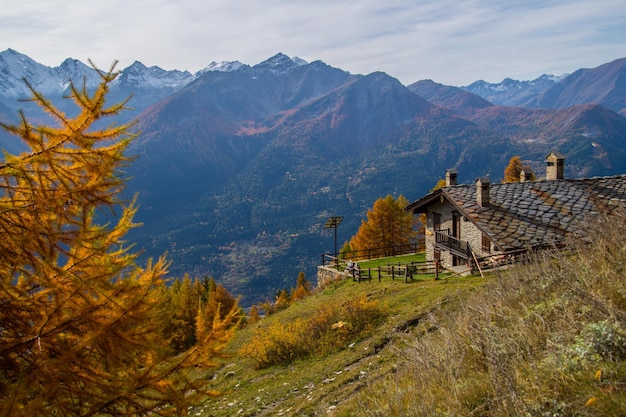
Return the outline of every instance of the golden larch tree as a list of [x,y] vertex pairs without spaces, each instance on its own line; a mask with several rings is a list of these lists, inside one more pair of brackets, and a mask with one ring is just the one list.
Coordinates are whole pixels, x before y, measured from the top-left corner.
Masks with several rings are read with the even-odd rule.
[[396,247],[411,244],[416,237],[415,219],[412,213],[403,209],[408,205],[408,201],[402,194],[396,199],[388,194],[385,198],[381,198],[375,201],[372,208],[367,213],[367,219],[363,220],[356,234],[350,241],[350,247],[352,251],[362,251],[370,249]]
[[69,117],[31,87],[33,101],[49,113],[56,121],[54,126],[35,126],[22,113],[19,125],[1,125],[22,139],[28,150],[20,155],[5,154],[0,166],[0,382],[0,416],[98,416],[185,415],[190,404],[205,394],[199,369],[210,366],[232,334],[231,317],[212,323],[197,338],[201,343],[175,357],[171,356],[157,319],[167,267],[165,257],[139,267],[136,255],[123,240],[133,223],[136,204],[122,204],[120,196],[124,183],[119,170],[130,161],[123,155],[134,136],[130,131],[133,124],[101,126],[104,118],[116,115],[126,107],[124,102],[108,107],[104,103],[109,86],[116,76],[113,65],[108,72],[98,71],[102,80],[93,93],[72,83],[69,97],[79,109],[77,116]]
[[520,182],[521,171],[524,171],[526,175],[526,179],[530,181],[535,180],[535,176],[530,166],[531,165],[524,165],[521,160],[519,156],[513,156],[510,160],[507,166],[504,171],[504,177],[502,181],[504,183],[509,183]]
[[291,301],[294,302],[302,299],[310,295],[312,290],[312,287],[310,283],[306,278],[304,271],[300,271],[298,275],[296,284],[296,288],[292,290],[291,297]]

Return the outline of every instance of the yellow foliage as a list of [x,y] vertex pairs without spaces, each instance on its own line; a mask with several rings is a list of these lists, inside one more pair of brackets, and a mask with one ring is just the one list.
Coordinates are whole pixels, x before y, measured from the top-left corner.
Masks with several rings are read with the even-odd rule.
[[411,243],[417,236],[415,221],[413,214],[404,210],[409,203],[407,199],[401,195],[396,199],[389,195],[375,201],[373,207],[367,213],[367,220],[363,220],[356,234],[350,241],[349,245],[352,251],[364,251],[368,249],[389,247],[407,245]]
[[252,324],[258,322],[260,319],[259,308],[255,305],[253,305],[248,313],[248,323]]
[[310,295],[311,291],[311,285],[306,279],[304,272],[300,272],[298,276],[295,290],[293,290],[290,299],[291,303],[302,299]]
[[[169,264],[164,257],[140,267],[136,264],[137,254],[130,252],[123,239],[127,232],[134,227],[135,201],[124,207],[119,197],[125,181],[119,176],[122,166],[130,161],[123,154],[134,136],[130,131],[134,123],[97,129],[93,122],[124,110],[124,102],[106,108],[105,99],[110,84],[116,77],[113,64],[109,72],[98,71],[102,81],[92,94],[71,84],[69,97],[78,107],[77,116],[69,118],[32,88],[32,100],[55,119],[57,127],[33,125],[22,115],[18,126],[1,125],[22,139],[29,151],[19,155],[5,154],[0,170],[0,312],[0,416],[119,415],[181,415],[201,396],[203,381],[198,373],[190,374],[189,370],[212,365],[211,358],[218,356],[232,333],[232,316],[228,315],[215,321],[211,331],[202,335],[202,344],[172,359],[158,319],[165,293],[163,282]],[[118,207],[119,219],[109,224],[98,224],[97,210]]]
[[585,407],[589,407],[594,405],[598,400],[596,397],[592,397],[585,403]]
[[364,297],[357,299],[320,307],[309,316],[286,323],[274,322],[268,325],[264,325],[260,322],[250,343],[242,347],[239,353],[243,356],[254,358],[259,368],[285,363],[314,354],[330,352],[345,347],[349,342],[357,339],[372,329],[386,314],[376,301],[369,301]]
[[602,370],[599,370],[595,373],[594,378],[597,380],[601,382],[602,380],[603,373]]
[[521,173],[523,171],[525,172],[527,180],[535,180],[535,176],[532,170],[529,165],[523,165],[523,164],[519,156],[513,156],[510,160],[508,166],[505,168],[504,175],[502,182],[507,183],[519,182]]

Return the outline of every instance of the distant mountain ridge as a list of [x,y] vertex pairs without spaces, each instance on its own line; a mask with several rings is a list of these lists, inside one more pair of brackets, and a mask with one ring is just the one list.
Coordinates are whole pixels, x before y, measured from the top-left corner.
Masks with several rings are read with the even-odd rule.
[[[194,276],[212,275],[234,293],[244,295],[244,304],[270,297],[280,288],[289,288],[300,270],[313,275],[321,253],[332,250],[332,235],[323,226],[329,215],[345,216],[338,231],[340,243],[352,236],[375,200],[388,194],[402,194],[413,200],[434,186],[448,168],[457,168],[460,182],[470,182],[484,174],[498,180],[511,155],[519,155],[541,176],[545,154],[556,149],[566,155],[566,176],[612,175],[626,172],[626,119],[601,103],[581,103],[561,109],[535,108],[497,105],[469,91],[426,80],[406,86],[382,71],[357,76],[319,61],[309,63],[279,53],[252,67],[239,62],[213,63],[195,74],[149,68],[138,62],[123,70],[109,97],[112,103],[134,94],[129,117],[138,118],[141,134],[129,150],[139,158],[128,168],[128,196],[138,193],[140,208],[136,220],[144,224],[128,236],[152,258],[167,252],[172,262],[171,273],[179,278],[185,271]],[[38,66],[11,50],[0,53],[0,74],[30,74],[41,85],[63,91],[61,71]],[[593,76],[594,80],[607,80],[604,96],[618,103],[620,95],[619,70],[596,69],[615,76]],[[4,95],[4,86],[17,85],[17,78],[0,78],[0,118],[24,104]],[[75,75],[88,67],[71,60]],[[583,90],[588,74],[573,85]],[[536,99],[569,77],[541,92]],[[523,100],[530,103],[527,89]],[[571,97],[591,97],[567,93]]]
[[480,80],[461,88],[466,91],[470,92],[482,97],[493,104],[509,106],[526,106],[547,90],[560,82],[567,77],[567,74],[559,76],[545,74],[534,80],[528,81],[521,81],[505,78],[501,83],[490,83]]
[[[38,91],[45,95],[57,96],[66,92],[70,79],[81,85],[84,79],[87,87],[94,87],[99,83],[100,78],[93,68],[77,60],[68,58],[59,67],[51,68],[38,63],[27,56],[11,49],[0,52],[0,96],[5,97],[22,98],[29,97],[30,93],[23,81],[24,77]],[[120,76],[111,86],[114,87],[129,86],[147,88],[160,88],[164,87],[181,88],[193,80],[193,75],[188,72],[175,71],[167,71],[157,67],[147,67],[137,61],[130,66],[123,70]],[[109,62],[103,69],[107,69]]]
[[579,69],[544,92],[533,101],[529,106],[561,109],[584,103],[602,104],[626,117],[626,58],[621,58],[592,69]]
[[481,80],[461,88],[466,91],[473,93],[496,105],[513,106],[532,108],[540,108],[561,109],[582,104],[600,104],[626,117],[626,58],[621,58],[594,68],[579,69],[572,73],[559,76],[545,75],[531,81],[518,81],[507,78],[500,83],[492,84]]

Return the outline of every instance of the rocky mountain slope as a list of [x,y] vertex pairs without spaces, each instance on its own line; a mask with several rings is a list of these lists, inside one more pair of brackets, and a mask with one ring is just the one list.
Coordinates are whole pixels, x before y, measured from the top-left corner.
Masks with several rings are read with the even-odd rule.
[[499,83],[489,83],[483,80],[479,80],[467,86],[460,88],[480,96],[492,103],[497,105],[512,106],[528,106],[542,94],[547,90],[557,84],[568,75],[555,76],[545,74],[534,80],[526,81],[520,81],[507,78]]
[[[345,216],[338,230],[339,244],[353,236],[375,199],[397,193],[414,200],[429,190],[449,167],[458,169],[460,182],[469,182],[486,174],[498,181],[510,157],[518,154],[542,175],[544,155],[555,149],[567,156],[566,176],[606,175],[626,172],[626,119],[602,105],[584,103],[558,110],[500,106],[462,89],[424,81],[406,87],[385,73],[354,75],[319,61],[308,63],[279,54],[252,67],[237,62],[213,64],[196,74],[164,71],[137,63],[123,70],[109,97],[111,104],[134,92],[130,117],[138,117],[141,134],[129,150],[139,158],[128,168],[128,196],[138,195],[140,207],[136,220],[144,224],[128,236],[152,258],[167,252],[172,262],[171,275],[213,276],[236,294],[244,295],[244,304],[272,297],[279,288],[289,288],[300,270],[313,277],[320,254],[334,250],[331,231],[322,227],[329,215]],[[19,74],[33,76],[35,88],[57,85],[57,90],[48,90],[54,100],[64,92],[60,68],[46,70],[12,50],[0,53],[0,74],[13,74],[12,82],[0,76],[0,118],[21,106],[6,91]],[[74,62],[75,73],[88,67]],[[32,69],[21,73],[15,65]],[[619,88],[614,87],[612,95],[619,96]]]
[[585,68],[579,69],[572,73],[559,76],[549,75],[544,75],[532,81],[516,81],[508,78],[499,83],[494,84],[479,80],[461,89],[473,93],[496,105],[536,108],[562,109],[582,104],[600,104],[626,117],[626,58],[621,58],[594,68]]
[[626,58],[622,58],[592,69],[580,69],[545,91],[529,104],[533,107],[541,107],[561,109],[584,103],[601,104],[626,117]]

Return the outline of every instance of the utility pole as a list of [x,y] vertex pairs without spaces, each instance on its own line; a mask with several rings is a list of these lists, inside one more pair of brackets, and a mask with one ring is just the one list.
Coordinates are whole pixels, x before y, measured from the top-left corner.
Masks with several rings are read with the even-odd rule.
[[336,266],[338,266],[338,262],[337,239],[337,229],[338,225],[342,222],[343,216],[330,216],[325,224],[325,228],[334,228],[334,250],[335,262]]

